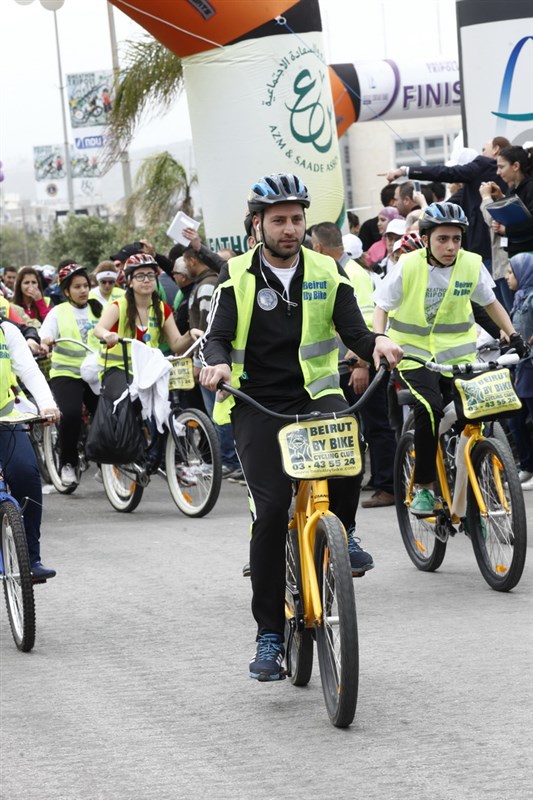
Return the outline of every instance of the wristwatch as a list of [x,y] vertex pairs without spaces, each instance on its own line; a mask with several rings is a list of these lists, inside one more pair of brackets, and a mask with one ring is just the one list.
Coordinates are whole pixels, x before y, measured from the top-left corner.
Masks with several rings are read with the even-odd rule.
[[400,169],[405,177],[409,177],[409,167],[407,166],[401,166],[397,169]]

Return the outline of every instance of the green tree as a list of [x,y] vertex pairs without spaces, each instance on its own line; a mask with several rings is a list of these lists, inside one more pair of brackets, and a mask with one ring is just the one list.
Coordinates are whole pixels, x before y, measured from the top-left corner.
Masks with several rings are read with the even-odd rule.
[[149,236],[153,237],[157,228],[162,224],[170,222],[177,209],[181,209],[190,216],[194,215],[194,210],[191,196],[191,186],[197,182],[197,176],[193,175],[189,178],[183,165],[173,157],[170,153],[165,151],[150,157],[144,160],[137,174],[135,189],[127,203],[127,219],[133,222],[136,216],[140,213],[144,219]]
[[106,146],[104,164],[108,168],[118,161],[122,152],[128,148],[141,119],[147,110],[154,116],[165,114],[177,98],[183,87],[182,61],[151,36],[146,36],[139,40],[128,42],[123,59],[124,65],[115,84],[115,97],[111,114],[106,129]]
[[44,242],[42,235],[35,231],[17,227],[13,225],[4,225],[0,227],[0,263],[2,267],[13,265],[14,266],[31,265],[40,263],[41,254]]
[[102,260],[106,259],[124,243],[120,241],[117,226],[98,217],[81,215],[68,215],[66,222],[62,224],[56,224],[43,248],[43,256],[46,262],[56,265],[66,258],[70,258],[92,270]]

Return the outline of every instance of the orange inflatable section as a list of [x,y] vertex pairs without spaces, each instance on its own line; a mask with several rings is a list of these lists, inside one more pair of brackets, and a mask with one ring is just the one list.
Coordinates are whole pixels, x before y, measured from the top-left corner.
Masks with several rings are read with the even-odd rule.
[[335,113],[337,132],[339,139],[346,131],[356,120],[356,116],[354,106],[349,91],[331,66],[329,68],[329,74],[331,86],[332,96]]
[[269,22],[297,3],[299,0],[111,0],[112,4],[132,18],[180,58],[199,53],[230,42]]

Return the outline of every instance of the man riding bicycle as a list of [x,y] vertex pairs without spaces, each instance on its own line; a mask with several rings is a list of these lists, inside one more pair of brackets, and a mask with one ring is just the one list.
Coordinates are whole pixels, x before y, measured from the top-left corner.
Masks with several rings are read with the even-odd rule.
[[[201,384],[214,391],[220,381],[230,383],[271,409],[285,414],[307,413],[313,410],[336,412],[348,407],[339,387],[336,331],[348,347],[362,358],[377,363],[383,355],[393,367],[400,359],[403,351],[388,338],[371,333],[364,322],[349,281],[333,259],[303,247],[306,227],[305,210],[311,205],[308,190],[298,177],[287,173],[262,177],[252,188],[247,201],[258,243],[251,251],[231,259],[221,273],[219,284],[214,294],[203,355],[206,363],[200,374]],[[292,481],[283,473],[276,435],[282,423],[229,396],[215,403],[214,418],[219,424],[232,421],[237,450],[248,488],[252,518],[250,565],[253,597],[252,610],[258,626],[256,655],[250,664],[249,677],[262,680],[277,680],[284,676],[281,666],[284,654],[285,546]],[[330,487],[331,507],[349,532],[350,558],[354,574],[361,574],[373,566],[372,557],[357,544],[354,533],[358,477],[333,480]]]
[[421,365],[409,360],[409,355],[448,364],[475,361],[477,332],[471,302],[481,305],[506,336],[521,357],[529,350],[514,328],[506,311],[497,300],[493,291],[494,283],[479,255],[461,249],[462,236],[469,224],[461,206],[448,202],[428,205],[419,220],[419,230],[425,247],[402,256],[396,267],[381,283],[375,293],[374,332],[384,332],[390,314],[390,337],[404,349],[405,357],[398,368],[403,382],[410,389],[416,400],[414,407],[415,481],[417,491],[409,509],[415,516],[427,516],[433,513],[435,504],[434,491],[439,424],[445,405],[451,400],[451,379],[425,369]]

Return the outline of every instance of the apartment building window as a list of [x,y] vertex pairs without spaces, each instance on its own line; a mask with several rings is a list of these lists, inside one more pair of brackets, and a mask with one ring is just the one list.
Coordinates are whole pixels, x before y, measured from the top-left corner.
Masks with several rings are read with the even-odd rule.
[[445,134],[441,133],[430,133],[395,141],[395,165],[400,166],[404,165],[441,164],[447,159],[451,151],[454,139],[457,135],[458,131],[453,131]]

